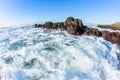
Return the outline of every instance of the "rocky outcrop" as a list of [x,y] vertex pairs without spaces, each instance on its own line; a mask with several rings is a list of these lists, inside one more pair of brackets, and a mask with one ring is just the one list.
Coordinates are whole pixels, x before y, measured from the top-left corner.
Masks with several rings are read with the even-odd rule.
[[99,30],[98,32],[98,29],[91,28],[87,28],[85,32],[84,33],[85,35],[89,35],[98,36],[98,37],[102,36],[102,34]]
[[120,45],[120,33],[118,32],[112,32],[106,31],[102,31],[102,36],[104,39],[109,41],[113,43],[119,43]]
[[[63,31],[67,31],[69,34],[76,35],[87,35],[92,36],[103,37],[104,39],[109,41],[113,43],[117,43],[120,44],[120,33],[118,32],[114,32],[104,31],[100,31],[97,29],[93,28],[89,28],[83,25],[82,20],[73,18],[74,17],[68,17],[65,22],[59,22],[55,23],[51,22],[47,22],[42,25],[43,24],[35,24],[35,28],[40,28],[38,27],[49,29],[55,29]],[[98,25],[98,27],[102,27],[101,28],[105,26]],[[106,28],[111,26],[107,25],[108,26],[105,25],[106,27]]]
[[116,30],[120,30],[120,26],[114,25],[115,24],[111,25],[98,25],[97,27],[103,28]]
[[84,29],[82,29],[86,27],[84,26],[83,25],[82,20],[73,18],[74,17],[68,17],[65,22],[56,22],[58,23],[47,22],[42,25],[43,24],[35,24],[35,28],[39,28],[40,27],[48,29],[59,29],[63,31],[67,31],[70,35],[71,34],[75,35],[82,34],[84,33]]
[[84,31],[83,27],[84,27],[82,23],[82,20],[78,19],[74,19],[73,17],[68,17],[66,21],[64,23],[65,28],[66,26],[66,30],[68,33],[76,35],[84,33]]

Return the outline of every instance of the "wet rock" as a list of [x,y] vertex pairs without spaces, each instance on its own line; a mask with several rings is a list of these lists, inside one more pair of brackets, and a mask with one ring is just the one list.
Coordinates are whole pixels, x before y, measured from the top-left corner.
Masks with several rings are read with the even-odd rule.
[[102,36],[104,39],[109,41],[113,43],[117,43],[120,44],[120,33],[118,32],[112,32],[106,31],[102,31]]
[[117,26],[113,24],[114,25],[98,25],[97,27],[103,28],[116,30],[120,30],[120,26]]
[[43,26],[42,24],[35,24],[35,28],[39,28]]
[[83,26],[82,20],[78,19],[74,19],[73,17],[68,17],[66,21],[65,20],[64,24],[66,27],[66,31],[70,34],[76,35],[81,34],[84,32],[84,29],[82,28]]
[[52,27],[52,29],[59,29],[63,31],[67,29],[66,28],[63,22],[57,22],[59,23],[54,23]]
[[89,28],[87,29],[86,30],[84,33],[86,35],[98,36],[98,37],[102,36],[102,33],[99,31],[97,30],[99,29]]
[[[70,25],[79,27],[83,27],[83,25],[82,20],[78,19],[74,19],[73,17],[68,17],[64,24],[66,25],[64,26],[70,26]],[[72,19],[71,20],[71,18],[72,18]]]
[[43,28],[51,29],[53,25],[53,22],[46,22],[43,26]]
[[102,31],[102,37],[106,40],[107,40],[110,34],[110,32],[108,31]]
[[62,31],[66,31],[70,34],[77,35],[84,33],[84,29],[83,25],[82,20],[78,19],[74,19],[73,17],[68,17],[65,22],[56,22],[58,23],[46,22],[46,23],[42,25],[40,24],[35,24],[35,28],[44,27],[42,28],[51,29],[58,29]]
[[74,18],[72,17],[68,17],[66,21],[74,21]]
[[[92,36],[103,37],[104,39],[109,41],[113,43],[117,43],[120,44],[120,33],[118,32],[114,32],[104,31],[100,31],[97,29],[93,28],[89,28],[83,25],[82,20],[81,19],[77,19],[72,17],[68,17],[65,22],[59,22],[55,23],[51,22],[46,22],[46,23],[42,25],[43,24],[35,24],[35,28],[44,27],[42,28],[51,29],[55,29],[68,32],[69,34],[76,35],[83,35],[81,34]],[[99,26],[97,27],[106,28],[119,29],[113,26],[115,25],[98,25]]]

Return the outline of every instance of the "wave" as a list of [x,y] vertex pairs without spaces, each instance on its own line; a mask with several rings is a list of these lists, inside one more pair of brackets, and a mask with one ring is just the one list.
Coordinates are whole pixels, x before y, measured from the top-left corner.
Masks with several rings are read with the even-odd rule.
[[30,26],[25,25],[27,26],[12,27],[8,28],[0,29],[0,80],[119,80],[120,78],[120,65],[116,53],[120,53],[120,49],[119,49],[118,45],[110,43],[110,42],[105,40],[102,38],[100,38],[92,36],[74,36],[70,35],[65,32],[58,31],[54,30],[48,30],[40,28],[33,28],[33,24],[32,26],[28,25]]

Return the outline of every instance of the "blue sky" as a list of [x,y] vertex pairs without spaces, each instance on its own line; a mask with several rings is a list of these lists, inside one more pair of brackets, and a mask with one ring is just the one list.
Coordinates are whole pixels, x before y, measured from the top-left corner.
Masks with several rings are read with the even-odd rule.
[[69,16],[71,16],[82,19],[84,23],[94,23],[99,24],[97,23],[103,24],[107,24],[112,23],[118,21],[120,21],[120,0],[0,0],[0,27],[16,25],[24,24],[41,23],[45,22],[46,21],[52,21],[54,22],[59,21],[63,21]]

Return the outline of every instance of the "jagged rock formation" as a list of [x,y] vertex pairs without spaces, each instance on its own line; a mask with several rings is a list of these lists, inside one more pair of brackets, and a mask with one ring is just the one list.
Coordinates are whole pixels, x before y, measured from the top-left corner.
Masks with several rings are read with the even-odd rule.
[[[63,31],[67,31],[69,34],[76,35],[87,35],[91,36],[92,34],[92,36],[103,37],[104,39],[109,41],[113,43],[117,43],[120,44],[120,33],[118,32],[114,32],[104,31],[100,31],[97,29],[93,28],[89,28],[83,25],[82,20],[73,18],[74,17],[68,17],[65,22],[59,22],[55,23],[51,22],[47,22],[43,24],[35,24],[35,28],[40,28],[38,27],[49,29],[57,29],[58,31],[58,29]],[[97,26],[102,28],[104,26],[99,25]],[[107,25],[106,27],[108,27]]]
[[35,24],[35,28],[42,27],[42,28],[53,29],[59,29],[63,31],[66,31],[70,34],[76,35],[81,34],[85,33],[84,32],[84,28],[85,28],[87,27],[83,26],[82,20],[78,19],[74,19],[73,17],[68,17],[66,21],[64,22],[56,22],[58,23],[47,22],[42,25],[43,24]]

